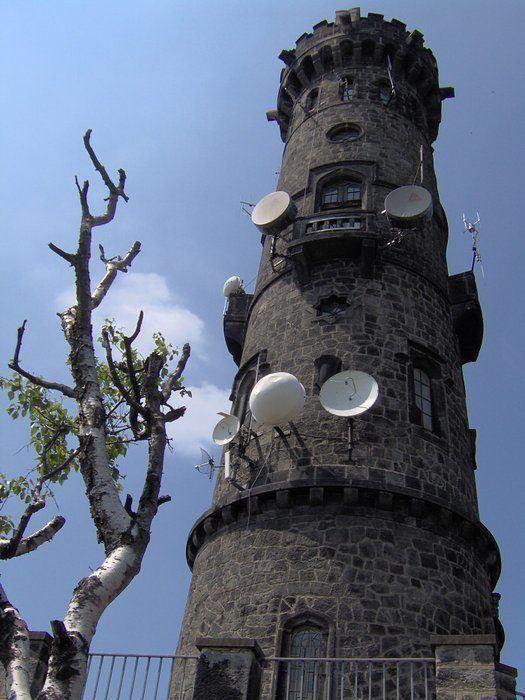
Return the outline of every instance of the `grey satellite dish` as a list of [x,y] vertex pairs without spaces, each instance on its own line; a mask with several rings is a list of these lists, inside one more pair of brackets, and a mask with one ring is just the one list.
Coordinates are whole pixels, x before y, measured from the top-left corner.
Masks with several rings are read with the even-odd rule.
[[231,442],[239,431],[240,425],[239,419],[235,416],[220,412],[218,415],[220,415],[224,417],[218,422],[214,428],[212,435],[213,442],[218,445],[225,445]]
[[422,224],[431,218],[433,210],[431,194],[425,188],[414,185],[410,185],[397,188],[390,192],[385,199],[385,211],[390,222],[394,225],[400,228],[416,227]]
[[297,213],[297,208],[289,194],[283,191],[276,191],[267,195],[260,200],[252,211],[251,218],[253,223],[262,233],[272,235],[277,235],[295,220]]
[[350,418],[358,415],[368,410],[376,402],[379,392],[379,388],[377,382],[372,376],[360,371],[352,370],[347,370],[334,375],[323,384],[320,393],[320,401],[323,408],[331,414]]

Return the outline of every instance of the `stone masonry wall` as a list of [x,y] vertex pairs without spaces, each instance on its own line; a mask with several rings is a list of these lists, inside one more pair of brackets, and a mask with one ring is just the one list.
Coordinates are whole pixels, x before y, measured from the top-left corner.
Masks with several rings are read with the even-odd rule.
[[193,654],[196,637],[256,637],[265,655],[279,655],[279,636],[284,620],[294,613],[313,611],[325,616],[331,623],[333,645],[329,656],[430,656],[430,634],[494,633],[490,601],[491,585],[484,568],[472,548],[459,540],[452,531],[449,536],[440,536],[426,529],[414,518],[398,523],[394,514],[379,514],[361,507],[347,514],[333,507],[305,506],[283,511],[264,511],[223,529],[204,544],[197,555],[178,653]]

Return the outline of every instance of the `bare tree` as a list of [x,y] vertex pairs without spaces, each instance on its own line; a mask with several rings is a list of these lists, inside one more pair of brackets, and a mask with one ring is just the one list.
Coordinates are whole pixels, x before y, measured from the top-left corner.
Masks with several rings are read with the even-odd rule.
[[[53,641],[46,680],[38,698],[47,700],[80,698],[86,681],[88,651],[100,618],[105,609],[127,586],[138,573],[150,538],[151,526],[160,504],[171,499],[160,495],[164,458],[168,441],[166,425],[184,415],[185,407],[170,407],[170,398],[175,392],[184,395],[182,376],[190,354],[190,345],[184,345],[173,374],[166,368],[171,355],[158,347],[142,362],[132,346],[141,329],[142,311],[132,336],[121,336],[119,345],[111,328],[103,330],[103,339],[108,375],[114,386],[113,406],[107,406],[92,331],[92,312],[103,300],[119,272],[126,272],[141,249],[137,241],[123,257],[107,258],[103,248],[99,246],[106,272],[93,292],[90,279],[93,228],[109,223],[114,217],[119,199],[128,200],[124,190],[126,177],[124,170],[119,170],[118,184],[114,183],[97,157],[90,143],[91,129],[84,136],[85,149],[108,190],[106,210],[102,215],[93,215],[88,204],[88,180],[81,185],[76,181],[82,211],[76,252],[66,252],[50,242],[50,249],[70,264],[75,273],[76,304],[59,314],[64,335],[69,345],[69,363],[72,379],[72,386],[42,379],[22,368],[20,357],[26,321],[19,328],[14,355],[9,367],[39,393],[53,391],[77,403],[77,416],[73,425],[62,419],[59,408],[48,422],[46,437],[39,451],[38,478],[24,498],[27,505],[8,539],[0,539],[0,559],[10,559],[28,553],[54,537],[64,524],[64,518],[57,516],[31,535],[25,536],[32,516],[45,507],[44,491],[47,485],[60,480],[76,460],[84,483],[91,514],[99,540],[104,545],[105,557],[100,566],[80,581],[72,593],[64,619],[51,621]],[[30,700],[29,653],[29,636],[27,624],[0,584],[0,659],[6,670],[9,699]],[[123,405],[133,441],[148,441],[147,462],[141,496],[134,512],[130,495],[122,504],[116,477],[108,426],[111,415]],[[66,447],[67,434],[73,431],[78,439],[78,446]],[[114,359],[113,352],[120,347],[121,359]]]

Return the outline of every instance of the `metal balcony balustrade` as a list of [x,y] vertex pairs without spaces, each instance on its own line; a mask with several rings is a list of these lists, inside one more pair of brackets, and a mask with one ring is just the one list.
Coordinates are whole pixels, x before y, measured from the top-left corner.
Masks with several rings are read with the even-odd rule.
[[327,213],[301,219],[299,219],[295,222],[292,236],[292,241],[308,238],[322,234],[332,234],[336,232],[340,235],[349,232],[369,232],[376,229],[376,212],[361,211],[341,213]]
[[274,665],[275,691],[272,697],[276,700],[435,700],[435,658],[302,658],[274,658],[267,661]]
[[167,700],[168,696],[172,700],[191,700],[197,656],[151,655],[123,654],[94,653],[89,655],[87,681],[82,700]]
[[[434,700],[435,659],[429,658],[275,658],[266,658],[263,667],[263,690],[260,699],[277,700]],[[82,700],[168,700],[191,700],[198,656],[152,655],[94,653],[89,656],[88,679]]]

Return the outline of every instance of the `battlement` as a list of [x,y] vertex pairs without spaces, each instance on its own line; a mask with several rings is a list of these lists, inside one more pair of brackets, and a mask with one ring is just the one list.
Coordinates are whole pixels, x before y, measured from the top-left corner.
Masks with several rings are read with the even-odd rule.
[[329,74],[342,77],[344,72],[368,66],[383,67],[387,79],[387,65],[391,66],[391,79],[406,86],[405,93],[419,100],[425,116],[427,136],[431,142],[437,137],[441,116],[441,101],[453,95],[453,88],[440,88],[436,60],[431,50],[424,46],[424,35],[418,30],[408,31],[405,24],[396,19],[387,22],[381,14],[374,13],[361,17],[359,7],[345,11],[338,11],[333,22],[323,21],[314,26],[312,32],[303,34],[298,38],[294,49],[282,51],[279,57],[286,65],[281,74],[277,110],[269,114],[269,119],[277,121],[280,125],[282,139],[286,140],[294,103],[307,89],[319,82],[322,77]]

